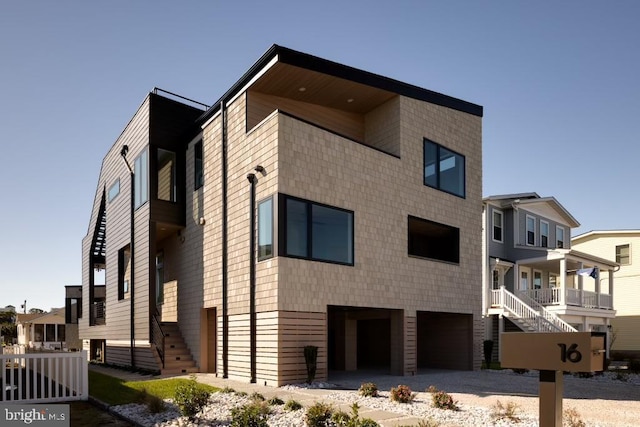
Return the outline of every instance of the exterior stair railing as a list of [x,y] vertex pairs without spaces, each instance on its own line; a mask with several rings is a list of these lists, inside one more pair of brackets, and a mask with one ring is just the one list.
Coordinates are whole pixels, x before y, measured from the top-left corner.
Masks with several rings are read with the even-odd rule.
[[152,316],[151,335],[151,340],[155,347],[159,357],[162,363],[162,368],[166,367],[165,366],[165,336],[162,330],[159,319],[159,313]]
[[527,294],[523,293],[518,296],[527,304],[537,310],[539,314],[545,318],[549,322],[554,324],[559,330],[559,332],[577,332],[577,329],[576,329],[556,315],[548,310],[542,305],[536,301]]

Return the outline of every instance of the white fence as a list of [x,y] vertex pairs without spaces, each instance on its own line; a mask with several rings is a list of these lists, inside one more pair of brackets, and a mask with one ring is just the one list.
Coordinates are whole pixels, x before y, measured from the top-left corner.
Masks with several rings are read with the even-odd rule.
[[20,354],[0,354],[0,385],[2,392],[0,401],[16,403],[35,403],[58,402],[88,399],[88,364],[86,351],[75,352],[36,353]]

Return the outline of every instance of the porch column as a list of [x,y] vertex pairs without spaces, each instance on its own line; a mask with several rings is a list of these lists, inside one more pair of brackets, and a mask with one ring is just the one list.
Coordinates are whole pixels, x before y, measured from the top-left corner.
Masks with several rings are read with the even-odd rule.
[[596,305],[599,309],[601,306],[601,291],[600,276],[600,272],[599,268],[598,268],[595,280],[596,303]]
[[[578,288],[580,291],[581,294],[583,290],[583,277],[582,275],[578,275]],[[578,269],[582,269],[584,268],[584,264],[581,262],[580,261]]]
[[560,305],[566,305],[567,279],[566,258],[562,258],[560,261],[560,272],[561,284],[560,301]]

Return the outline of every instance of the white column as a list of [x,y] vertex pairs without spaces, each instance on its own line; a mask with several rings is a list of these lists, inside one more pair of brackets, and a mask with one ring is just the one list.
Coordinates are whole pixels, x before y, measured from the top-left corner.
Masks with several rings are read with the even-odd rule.
[[561,284],[560,301],[560,305],[566,305],[567,279],[566,258],[562,258],[560,261],[560,276]]
[[[581,292],[583,289],[583,277],[582,275],[578,275],[578,288]],[[582,269],[584,268],[584,264],[581,262],[580,261],[578,269]]]
[[613,304],[614,292],[614,279],[613,274],[614,274],[613,270],[608,270],[609,288],[609,293],[611,300],[611,308],[614,308]]

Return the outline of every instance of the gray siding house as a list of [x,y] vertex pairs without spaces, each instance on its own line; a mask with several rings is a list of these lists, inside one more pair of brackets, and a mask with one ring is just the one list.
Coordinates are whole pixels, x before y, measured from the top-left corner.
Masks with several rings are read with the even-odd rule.
[[607,333],[611,320],[615,315],[613,304],[613,271],[618,267],[615,262],[571,249],[571,229],[579,226],[578,222],[554,197],[541,197],[535,193],[521,193],[484,197],[483,202],[483,311],[486,317],[485,328],[485,338],[497,341],[500,333],[505,331],[546,332],[598,331]]

